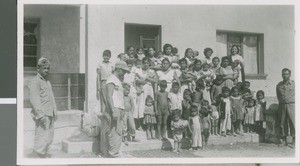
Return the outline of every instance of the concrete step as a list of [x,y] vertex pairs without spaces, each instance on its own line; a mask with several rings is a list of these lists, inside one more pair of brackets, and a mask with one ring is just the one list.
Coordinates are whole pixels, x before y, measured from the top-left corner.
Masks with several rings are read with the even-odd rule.
[[[174,147],[174,143],[173,139],[168,139],[164,141],[156,139],[148,140],[146,139],[146,135],[144,131],[136,131],[136,138],[140,140],[140,142],[128,142],[128,146],[122,143],[121,147],[121,151],[125,152],[126,151],[146,150],[163,149],[170,149]],[[235,137],[233,136],[227,136],[227,137],[211,135],[209,138],[208,145],[227,145],[225,144],[233,145],[239,143],[245,143],[250,142],[257,143],[259,142],[259,138],[257,134],[244,134],[243,136],[239,135]],[[93,142],[92,141],[87,139],[82,141],[74,142],[70,141],[66,139],[62,141],[62,148],[64,152],[71,153],[92,152],[92,146]],[[183,139],[182,144],[182,148],[189,148],[190,144],[190,140],[188,139]]]

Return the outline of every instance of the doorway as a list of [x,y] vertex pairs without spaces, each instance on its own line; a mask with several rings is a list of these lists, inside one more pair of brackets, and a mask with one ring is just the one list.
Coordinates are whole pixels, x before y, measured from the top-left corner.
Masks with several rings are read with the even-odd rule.
[[160,51],[161,49],[161,25],[140,24],[129,23],[125,23],[125,43],[124,50],[126,53],[126,48],[129,46],[133,46],[136,48],[140,46],[144,48],[144,52],[147,53],[148,49],[148,47],[154,47],[156,51]]

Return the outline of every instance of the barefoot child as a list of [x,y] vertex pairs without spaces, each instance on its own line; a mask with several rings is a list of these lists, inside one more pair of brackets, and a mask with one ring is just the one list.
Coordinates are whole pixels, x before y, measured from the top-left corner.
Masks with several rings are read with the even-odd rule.
[[[189,89],[185,89],[183,94],[182,109],[182,119],[185,120],[189,120],[192,103],[191,96],[191,91]],[[190,133],[187,132],[183,133],[184,138],[188,138],[189,134]]]
[[193,105],[191,107],[191,113],[189,119],[190,129],[191,133],[191,137],[192,141],[191,146],[192,150],[197,150],[201,148],[202,148],[202,138],[201,134],[202,130],[202,125],[201,120],[198,114],[198,110],[197,106]]
[[127,140],[127,135],[129,134],[130,138],[131,136],[131,141],[135,142],[139,142],[139,140],[135,138],[135,125],[133,116],[133,112],[134,106],[133,100],[130,95],[129,97],[130,89],[130,85],[127,83],[123,83],[124,95],[124,101],[125,107],[122,118],[123,126],[123,141],[125,145],[128,145]]
[[219,131],[219,125],[218,127],[219,121],[219,113],[216,106],[216,103],[213,103],[211,106],[211,115],[210,113],[211,121],[211,131],[212,133],[210,134],[218,135]]
[[148,140],[153,139],[155,139],[155,134],[154,125],[157,123],[156,120],[153,104],[153,99],[149,94],[146,98],[146,103],[144,104],[146,104],[144,113],[144,117],[143,121],[146,126],[146,132],[147,138]]
[[243,100],[241,96],[239,95],[239,91],[237,86],[234,86],[231,90],[231,94],[230,98],[232,110],[232,133],[235,137],[237,133],[238,134],[243,134],[243,129],[242,122],[244,118],[243,105]]
[[159,84],[160,88],[161,89],[157,92],[156,93],[156,97],[155,104],[157,119],[157,125],[158,139],[166,138],[167,122],[167,120],[169,115],[170,107],[169,109],[168,97],[169,92],[165,91],[167,87],[167,83],[165,80],[161,80]]
[[206,149],[207,145],[209,136],[210,135],[211,123],[210,119],[208,115],[209,115],[209,112],[207,108],[206,110],[205,106],[203,109],[202,107],[202,112],[203,110],[202,115],[203,115],[202,122],[203,129],[202,133],[203,149],[206,150],[207,148]]
[[173,117],[171,123],[171,129],[174,140],[174,147],[173,152],[179,153],[180,151],[181,153],[181,143],[183,136],[183,132],[187,130],[189,128],[189,124],[187,120],[184,120],[180,119],[180,112],[178,111],[174,111],[172,114]]

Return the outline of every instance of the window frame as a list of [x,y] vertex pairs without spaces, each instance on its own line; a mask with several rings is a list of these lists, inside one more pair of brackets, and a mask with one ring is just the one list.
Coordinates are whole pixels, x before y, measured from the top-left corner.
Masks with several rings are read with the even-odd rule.
[[[257,60],[257,68],[258,66],[257,72],[258,70],[257,74],[249,74],[245,73],[245,79],[266,79],[266,78],[268,75],[263,72],[265,72],[264,69],[264,35],[263,33],[251,32],[238,31],[228,30],[221,30],[217,29],[216,31],[216,35],[219,33],[224,33],[227,35],[233,34],[242,36],[243,37],[245,35],[256,35],[258,38],[258,48],[257,53],[258,51]],[[227,51],[226,55],[227,53],[228,55],[228,50]],[[227,48],[228,49],[228,45]]]
[[[23,33],[24,33],[25,23],[36,23],[39,30],[38,31],[36,35],[37,37],[37,45],[36,43],[37,51],[36,56],[37,62],[38,60],[39,59],[41,55],[40,56],[41,50],[41,43],[40,39],[41,35],[40,28],[41,23],[40,18],[30,17],[24,17],[24,21],[23,24],[24,28],[23,29]],[[24,71],[33,72],[37,70],[37,65],[36,63],[34,67],[25,67],[24,61],[23,63],[24,69]],[[24,51],[25,44],[24,41],[24,34],[23,36],[23,60],[24,60],[25,56],[26,58]]]

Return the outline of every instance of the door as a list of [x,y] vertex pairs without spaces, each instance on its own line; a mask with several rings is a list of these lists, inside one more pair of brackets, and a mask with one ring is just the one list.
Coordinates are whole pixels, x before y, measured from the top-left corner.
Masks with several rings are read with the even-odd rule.
[[161,50],[161,25],[139,24],[125,23],[125,49],[124,51],[126,52],[126,48],[129,46],[133,46],[136,48],[140,46],[144,48],[145,53],[147,53],[148,46],[149,47],[154,47],[156,50],[157,51]]

